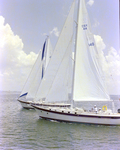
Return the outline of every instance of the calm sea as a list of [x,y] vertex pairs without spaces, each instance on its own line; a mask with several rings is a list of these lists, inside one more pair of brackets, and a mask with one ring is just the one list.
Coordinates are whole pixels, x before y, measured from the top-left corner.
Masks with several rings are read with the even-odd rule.
[[[107,126],[91,125],[63,123],[48,121],[41,119],[39,119],[37,114],[35,110],[28,110],[22,109],[21,105],[20,104],[16,99],[17,99],[19,93],[13,92],[0,92],[0,150],[27,150],[25,149],[34,150],[88,150],[120,150],[120,126]],[[116,107],[120,108],[120,102],[116,103]]]

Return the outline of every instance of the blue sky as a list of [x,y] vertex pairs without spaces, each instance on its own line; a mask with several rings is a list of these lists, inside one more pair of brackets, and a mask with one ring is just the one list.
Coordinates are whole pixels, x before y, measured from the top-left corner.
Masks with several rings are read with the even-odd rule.
[[[69,10],[73,0],[22,0],[0,0],[0,15],[2,15],[5,19],[5,23],[8,23],[10,26],[15,35],[19,35],[19,36],[22,40],[24,44],[24,51],[28,53],[31,51],[33,51],[37,53],[42,46],[43,42],[45,38],[44,33],[49,34],[49,32],[53,30],[54,27],[57,27],[59,31],[60,31],[62,27]],[[100,35],[103,39],[106,45],[115,47],[115,49],[119,50],[118,43],[118,20],[119,22],[118,15],[118,0],[94,0],[94,2],[92,6],[91,6],[87,4],[87,8],[88,10],[91,22],[93,28],[92,29],[94,33],[95,34]],[[52,41],[54,47],[56,40],[54,36]],[[87,0],[86,0],[86,4],[89,1]]]
[[[46,37],[45,34],[50,35],[51,42],[54,48],[63,25],[71,6],[73,0],[0,0],[0,14],[1,30],[0,28],[1,37],[7,37],[7,42],[2,43],[0,47],[1,54],[0,79],[0,83],[1,85],[0,90],[9,90],[9,89],[14,90],[21,90],[32,66],[36,58],[39,51],[42,47],[44,41]],[[113,47],[115,54],[118,58],[119,50],[119,0],[85,0],[91,23],[93,34],[98,36],[96,36],[98,43],[98,47],[103,51],[105,56],[109,56],[108,57],[110,61],[111,56],[110,52]],[[13,85],[12,89],[11,88],[10,84],[14,84]]]

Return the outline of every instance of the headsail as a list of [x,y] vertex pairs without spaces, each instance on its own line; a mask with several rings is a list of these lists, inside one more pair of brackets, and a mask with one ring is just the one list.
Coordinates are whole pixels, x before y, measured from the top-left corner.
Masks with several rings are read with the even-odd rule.
[[29,76],[23,89],[21,93],[21,95],[24,95],[24,93],[27,93],[26,99],[29,98],[34,98],[39,87],[41,80],[44,75],[45,70],[48,64],[48,62],[50,59],[53,51],[49,37],[47,37],[44,43],[42,51],[39,52],[37,59],[33,67]]
[[61,64],[61,62],[64,57],[66,50],[67,49],[72,37],[73,33],[73,23],[74,13],[75,1],[74,1],[71,8],[67,18],[60,35],[57,43],[54,50],[52,57],[50,61],[50,63],[49,63],[44,76],[39,89],[36,96],[36,99],[46,98],[48,96],[50,89],[51,91],[52,84],[53,84],[57,73]]
[[94,37],[91,35],[89,18],[88,17],[87,9],[86,9],[84,0],[81,0],[79,6],[80,6],[78,14],[78,23],[77,34],[76,45],[75,64],[74,72],[73,95],[73,100],[78,101],[90,101],[109,100],[109,96],[106,91],[102,80],[101,78],[99,64],[96,59],[95,56],[97,52],[96,49],[94,41]]
[[29,75],[26,81],[21,93],[20,96],[20,98],[22,94],[23,96],[23,94],[28,93],[35,78],[38,71],[39,69],[40,71],[41,59],[41,50],[38,55],[37,59],[33,66]]
[[50,89],[46,97],[46,101],[51,102],[63,102],[68,101],[69,85],[70,84],[69,81],[70,83],[69,74],[69,65],[71,65],[71,62],[70,64],[71,58],[70,58],[72,51],[72,43],[73,45],[72,41],[73,41],[72,39],[74,38],[71,38],[71,41],[70,41],[66,51],[63,57],[59,66],[59,68],[55,76],[54,80]]

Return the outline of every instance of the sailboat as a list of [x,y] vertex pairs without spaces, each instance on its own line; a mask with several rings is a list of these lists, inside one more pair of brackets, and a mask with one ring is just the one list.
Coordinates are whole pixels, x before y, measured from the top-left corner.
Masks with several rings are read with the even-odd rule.
[[25,84],[21,93],[18,98],[18,100],[21,104],[23,108],[30,109],[34,109],[31,105],[31,104],[33,101],[37,92],[42,79],[44,75],[45,71],[50,59],[51,59],[51,56],[53,51],[52,46],[50,40],[50,39],[51,38],[47,37],[44,42],[42,50],[41,49],[38,55],[37,59],[31,71]]
[[[77,18],[77,27],[75,45],[74,57],[73,74],[70,75],[71,80],[69,80],[69,72],[70,59],[72,51],[71,48],[73,48],[72,44],[73,40],[73,29],[75,0],[74,0],[67,18],[57,43],[57,47],[54,51],[51,59],[49,63],[42,81],[40,86],[40,90],[37,96],[42,99],[44,97],[49,103],[54,102],[67,101],[69,96],[68,96],[71,89],[71,96],[70,100],[71,106],[70,108],[64,107],[66,108],[58,108],[39,106],[31,105],[36,109],[38,113],[40,118],[59,121],[66,122],[71,122],[88,124],[109,125],[120,125],[120,112],[115,112],[114,101],[110,99],[110,97],[106,89],[104,82],[102,78],[102,71],[98,57],[98,51],[96,47],[95,40],[90,28],[90,23],[87,10],[85,4],[85,0],[79,0]],[[94,108],[89,110],[75,106],[75,102],[81,102],[85,103],[96,102],[98,101],[103,103],[110,102],[114,105],[112,110],[108,109],[106,105],[98,110],[95,105]],[[69,90],[69,85],[71,87]],[[70,81],[70,84],[67,82]],[[62,40],[60,39],[65,38]]]

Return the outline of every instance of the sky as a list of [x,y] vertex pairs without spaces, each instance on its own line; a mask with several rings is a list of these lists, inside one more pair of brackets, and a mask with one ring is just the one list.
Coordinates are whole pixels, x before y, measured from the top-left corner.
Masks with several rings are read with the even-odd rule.
[[[0,0],[0,90],[21,91],[25,82],[34,63],[37,57],[38,53],[42,47],[47,34],[49,35],[53,48],[54,48],[66,18],[69,12],[73,0]],[[108,90],[110,94],[120,94],[120,60],[119,37],[119,0],[85,0],[88,13],[90,18],[92,31],[94,35],[97,47],[100,53],[101,58],[101,62],[106,79],[106,83]],[[78,1],[76,1],[76,8]]]

